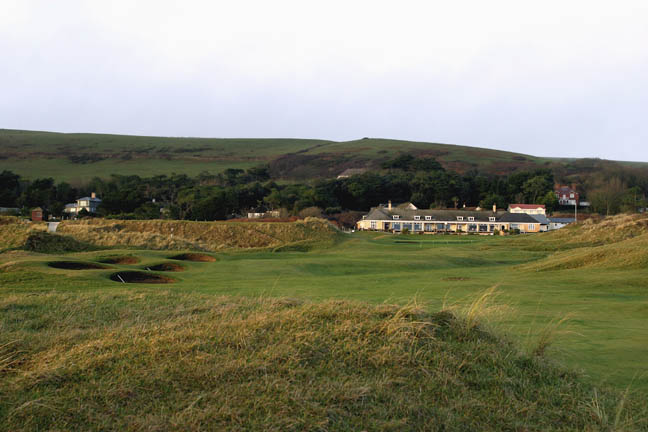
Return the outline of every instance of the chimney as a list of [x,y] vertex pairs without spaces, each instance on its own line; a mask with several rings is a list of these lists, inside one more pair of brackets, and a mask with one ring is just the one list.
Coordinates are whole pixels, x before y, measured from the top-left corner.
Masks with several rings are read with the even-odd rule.
[[388,202],[388,210],[391,211],[392,209],[392,203],[390,199]]
[[497,208],[496,204],[493,204],[493,213],[496,213],[497,212]]
[[91,198],[95,199],[96,197],[96,193],[94,192],[91,193]]

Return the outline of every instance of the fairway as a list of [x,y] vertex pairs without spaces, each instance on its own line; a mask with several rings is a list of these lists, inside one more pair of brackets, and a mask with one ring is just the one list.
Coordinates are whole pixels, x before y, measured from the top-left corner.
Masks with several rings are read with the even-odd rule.
[[[645,323],[648,312],[648,272],[645,267],[637,269],[577,269],[539,271],[525,264],[548,257],[549,252],[528,250],[516,245],[514,237],[397,236],[377,233],[350,233],[334,247],[306,252],[283,252],[255,251],[214,253],[214,262],[178,261],[169,260],[176,252],[166,251],[114,250],[58,255],[46,255],[15,251],[0,255],[0,296],[3,300],[1,323],[11,331],[3,333],[1,343],[16,336],[11,329],[19,333],[20,322],[27,323],[38,316],[39,311],[20,304],[29,302],[29,297],[55,292],[105,295],[109,293],[143,295],[154,292],[181,294],[300,298],[312,300],[343,299],[382,303],[406,304],[415,301],[431,311],[468,304],[489,288],[497,287],[490,312],[483,318],[499,332],[509,336],[523,349],[533,350],[540,334],[558,320],[567,317],[549,351],[551,358],[591,377],[594,382],[610,384],[622,389],[629,385],[635,390],[648,393],[648,374],[645,367],[648,354],[648,328]],[[170,277],[175,283],[153,285],[115,282],[109,278],[117,272],[148,269],[169,262],[181,263],[181,271],[152,273]],[[72,270],[49,267],[48,262],[56,261],[105,262],[108,255],[132,255],[134,264],[104,264],[107,269]]]

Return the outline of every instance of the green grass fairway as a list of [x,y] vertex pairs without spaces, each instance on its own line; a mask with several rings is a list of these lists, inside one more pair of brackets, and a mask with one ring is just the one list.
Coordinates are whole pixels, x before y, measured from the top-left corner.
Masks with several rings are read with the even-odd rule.
[[[104,251],[67,254],[61,256],[12,252],[0,255],[0,298],[4,305],[0,320],[23,320],[26,326],[42,312],[37,309],[11,308],[26,298],[54,292],[81,292],[85,295],[132,292],[135,296],[159,291],[181,294],[303,298],[312,300],[341,299],[405,304],[415,300],[434,312],[444,305],[466,305],[494,285],[498,293],[485,318],[500,331],[508,334],[531,352],[543,332],[565,316],[570,319],[559,327],[557,338],[549,349],[551,357],[592,377],[595,382],[605,382],[620,388],[627,387],[648,393],[648,269],[578,269],[538,271],[524,264],[545,258],[550,252],[526,250],[518,246],[514,238],[431,236],[397,236],[373,233],[354,233],[334,247],[310,252],[232,252],[216,254],[216,262],[181,262],[187,269],[181,272],[156,272],[176,279],[176,283],[163,285],[124,284],[111,281],[108,276],[119,270],[143,269],[164,262],[177,251]],[[134,254],[142,260],[132,265],[111,264],[107,270],[63,270],[48,267],[46,262],[75,259],[95,262],[107,254]],[[10,336],[1,335],[0,345]]]

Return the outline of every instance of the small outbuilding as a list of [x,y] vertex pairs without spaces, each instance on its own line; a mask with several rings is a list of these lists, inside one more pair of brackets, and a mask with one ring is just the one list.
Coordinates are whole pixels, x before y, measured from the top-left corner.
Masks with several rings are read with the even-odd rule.
[[42,208],[38,207],[31,210],[31,220],[34,221],[43,221],[44,219],[44,212]]

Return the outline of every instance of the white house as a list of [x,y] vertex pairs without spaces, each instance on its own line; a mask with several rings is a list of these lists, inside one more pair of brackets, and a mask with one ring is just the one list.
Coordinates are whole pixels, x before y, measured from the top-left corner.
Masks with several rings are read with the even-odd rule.
[[77,215],[80,211],[85,210],[89,213],[96,213],[99,206],[102,200],[96,197],[96,193],[93,191],[90,197],[85,197],[77,199],[75,203],[66,204],[64,211],[69,217],[73,217]]

